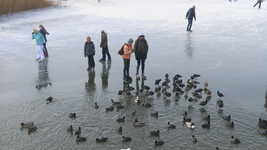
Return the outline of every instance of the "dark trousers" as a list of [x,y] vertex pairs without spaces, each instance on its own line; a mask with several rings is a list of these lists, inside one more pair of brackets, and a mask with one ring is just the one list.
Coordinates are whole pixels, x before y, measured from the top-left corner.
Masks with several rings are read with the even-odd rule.
[[130,59],[122,59],[124,60],[124,64],[123,75],[124,77],[129,76],[129,71],[130,63]]
[[111,57],[109,53],[109,50],[107,46],[103,47],[102,48],[102,60],[106,60],[106,54],[108,57],[108,61],[111,61]]
[[43,43],[43,49],[46,53],[47,52],[46,43]]
[[88,64],[89,68],[94,68],[95,67],[94,56],[92,55],[87,55],[88,59]]
[[137,68],[136,73],[137,75],[139,72],[140,62],[141,60],[141,64],[142,74],[144,74],[145,64],[146,54],[136,54],[137,63],[137,67],[136,70]]
[[187,31],[191,31],[191,27],[192,25],[193,19],[188,19]]
[[261,6],[261,2],[257,2],[253,7],[255,7],[258,3],[259,5],[259,9]]

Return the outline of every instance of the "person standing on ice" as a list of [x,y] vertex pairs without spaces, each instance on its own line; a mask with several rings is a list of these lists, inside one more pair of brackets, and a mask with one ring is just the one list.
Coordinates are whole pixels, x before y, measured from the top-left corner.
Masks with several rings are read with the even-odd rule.
[[43,61],[44,59],[44,55],[42,47],[44,42],[45,44],[45,40],[43,36],[40,32],[35,29],[33,29],[32,38],[33,39],[37,40],[36,41],[37,47],[37,56],[36,60]]
[[88,59],[88,66],[87,70],[91,70],[90,69],[94,70],[95,66],[94,58],[95,52],[95,48],[94,44],[91,40],[91,38],[92,37],[88,36],[84,46],[84,57],[86,57],[87,55]]
[[133,53],[134,49],[132,49],[133,39],[131,38],[128,40],[128,44],[125,43],[123,47],[123,53],[122,57],[124,62],[123,77],[123,80],[126,82],[133,80],[132,79],[129,74],[129,70],[130,64],[131,53]]
[[102,58],[98,61],[106,61],[106,54],[108,57],[108,59],[107,63],[111,63],[111,57],[109,52],[108,45],[107,33],[103,30],[101,32],[101,41],[100,46],[102,49]]
[[47,57],[48,57],[48,52],[46,46],[47,39],[46,38],[46,34],[48,34],[49,36],[49,34],[46,30],[42,25],[39,25],[40,31],[40,33],[44,36],[45,42],[44,44],[43,42],[43,46],[44,56]]
[[257,3],[252,7],[255,7],[258,3],[259,5],[259,9],[260,9],[262,1],[263,0],[257,0]]
[[136,76],[137,79],[140,79],[139,73],[140,61],[141,61],[142,74],[142,78],[146,79],[145,72],[144,74],[145,65],[145,61],[147,57],[148,49],[148,45],[146,40],[145,37],[144,33],[140,33],[140,34],[137,40],[136,39],[134,45],[135,53],[135,57],[137,61]]
[[185,19],[188,19],[187,31],[194,32],[191,30],[193,19],[194,18],[196,22],[195,9],[197,8],[193,5],[194,6],[187,11]]

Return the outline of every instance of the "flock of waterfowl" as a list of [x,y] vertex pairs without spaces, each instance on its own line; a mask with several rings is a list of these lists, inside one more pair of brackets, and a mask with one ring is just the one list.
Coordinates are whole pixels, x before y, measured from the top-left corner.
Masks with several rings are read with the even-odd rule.
[[[143,107],[152,107],[151,103],[142,103],[143,100],[139,99],[140,94],[148,96],[152,96],[156,93],[159,94],[163,93],[166,98],[171,97],[172,94],[179,96],[185,94],[184,96],[187,100],[189,104],[188,108],[192,106],[196,99],[202,98],[202,92],[206,93],[206,100],[199,103],[200,107],[201,105],[200,111],[205,111],[205,107],[209,102],[211,98],[211,92],[208,88],[209,85],[206,81],[204,84],[204,88],[199,88],[197,87],[199,83],[195,80],[201,75],[194,74],[186,81],[186,85],[184,84],[182,79],[180,79],[182,76],[178,74],[174,75],[172,84],[173,88],[172,93],[167,91],[170,87],[171,81],[168,74],[165,75],[165,80],[159,79],[155,80],[155,91],[150,90],[151,88],[145,84],[140,90],[137,90],[128,84],[125,89],[119,90],[118,95],[132,96],[134,95],[136,96],[135,103]],[[181,118],[186,125],[189,129],[195,129],[195,125],[191,118],[187,117],[188,113],[185,109],[181,113],[185,116]],[[105,108],[105,112],[114,111],[114,105],[117,110],[125,108],[123,107],[120,102],[111,99],[112,106]],[[22,128],[28,128],[29,133],[37,130],[37,128],[33,122],[20,123]],[[221,98],[225,96],[217,90],[217,95],[220,99],[216,102],[219,109],[219,113],[223,111],[224,104]],[[224,122],[227,127],[234,128],[235,124],[231,119],[231,115],[226,115],[221,117],[228,122]],[[200,126],[203,128],[210,128],[211,115],[202,115],[202,119],[208,121]],[[81,132],[81,126],[76,132],[75,130],[76,141],[86,141],[86,138],[80,136]],[[267,129],[267,121],[260,118],[258,120],[258,127],[261,128]],[[133,123],[134,126],[142,126],[146,125],[146,122],[135,119],[134,118]],[[231,143],[237,144],[241,143],[239,139],[236,138],[232,135],[230,135],[230,139]],[[121,136],[121,142],[128,142],[132,141],[132,137]],[[155,130],[150,132],[150,136],[159,136],[161,131]],[[96,142],[104,142],[108,141],[108,137],[103,137],[99,138],[96,138]],[[164,141],[160,141],[153,140],[155,146],[159,146],[164,145]],[[176,128],[176,125],[167,122],[166,128]],[[195,135],[191,135],[191,140],[194,144],[198,141]],[[263,135],[267,135],[267,130],[258,130],[259,134]],[[124,129],[120,126],[115,128],[116,131],[122,133]],[[73,133],[73,125],[69,125],[66,130]],[[117,119],[116,122],[125,122],[125,116]],[[70,113],[69,116],[71,118],[77,118],[76,113]],[[46,99],[47,104],[48,103],[52,102],[53,99],[51,96]],[[152,116],[158,117],[159,112],[157,111],[150,114]],[[98,110],[99,105],[95,102],[94,108]],[[136,110],[132,110],[132,115],[136,114]],[[217,146],[216,149],[220,149]]]

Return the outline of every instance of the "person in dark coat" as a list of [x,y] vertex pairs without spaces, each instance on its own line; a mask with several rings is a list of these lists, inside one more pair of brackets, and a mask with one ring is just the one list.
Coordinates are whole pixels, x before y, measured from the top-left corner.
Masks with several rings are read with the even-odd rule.
[[262,1],[263,0],[257,0],[257,3],[252,7],[255,7],[258,3],[259,5],[259,9],[260,9]]
[[86,70],[94,69],[95,67],[94,57],[95,53],[95,48],[94,44],[91,40],[91,38],[92,37],[88,36],[84,46],[84,57],[86,57],[87,55],[88,59],[88,69]]
[[111,63],[111,56],[109,52],[108,46],[107,31],[106,33],[103,29],[101,32],[101,41],[100,46],[102,49],[102,58],[98,61],[104,61],[102,62],[106,61],[106,55],[108,56],[108,60],[107,63]]
[[195,20],[196,21],[195,11],[196,7],[194,6],[188,10],[186,15],[186,19],[188,19],[187,31],[188,31],[192,32],[191,27],[192,27],[193,17]]
[[146,40],[145,37],[144,33],[140,33],[140,34],[137,40],[136,39],[134,45],[135,53],[135,57],[137,61],[136,76],[137,79],[140,79],[139,72],[140,62],[141,60],[142,70],[142,78],[146,79],[145,72],[144,74],[145,65],[145,61],[147,57],[148,49],[148,45]]
[[45,40],[45,43],[43,43],[43,49],[45,58],[46,57],[48,57],[48,52],[46,47],[47,37],[46,39],[46,34],[48,34],[49,36],[49,34],[45,28],[44,29],[43,25],[39,25],[40,31],[39,31],[43,36]]

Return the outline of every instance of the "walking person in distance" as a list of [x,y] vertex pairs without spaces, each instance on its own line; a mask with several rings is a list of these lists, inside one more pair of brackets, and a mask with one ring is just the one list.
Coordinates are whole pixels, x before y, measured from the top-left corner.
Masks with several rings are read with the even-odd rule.
[[188,19],[187,31],[193,32],[191,29],[193,21],[193,17],[195,20],[196,21],[195,11],[196,7],[194,6],[188,10],[186,14],[186,19]]
[[108,45],[107,33],[103,30],[101,32],[101,41],[100,46],[102,49],[102,58],[98,61],[106,61],[106,54],[108,57],[108,59],[107,63],[111,63],[111,57],[109,52]]
[[91,70],[90,69],[94,70],[95,66],[94,58],[95,52],[95,48],[94,44],[91,40],[91,38],[92,37],[88,36],[84,46],[84,57],[86,57],[87,55],[88,59],[88,66],[87,70]]

